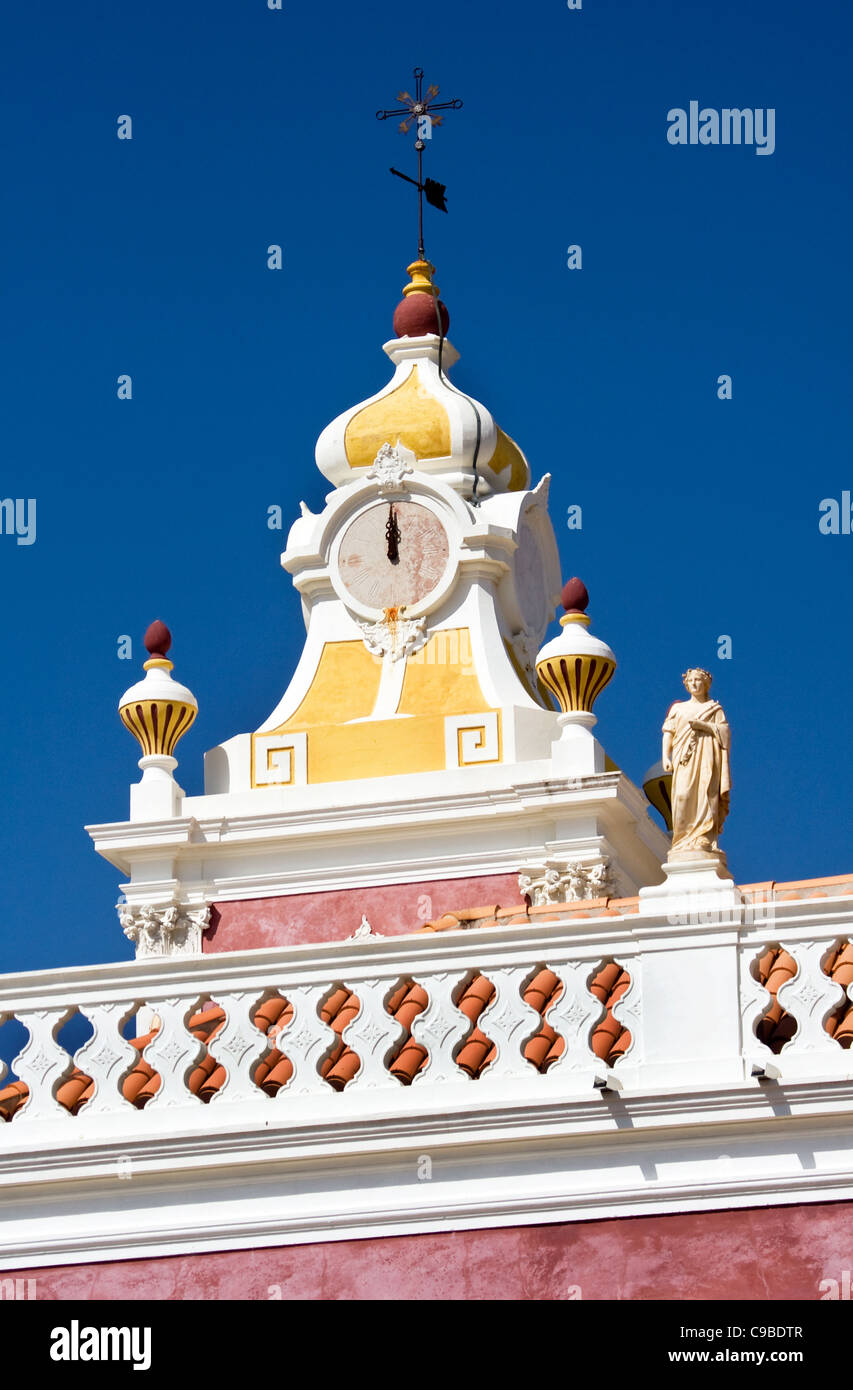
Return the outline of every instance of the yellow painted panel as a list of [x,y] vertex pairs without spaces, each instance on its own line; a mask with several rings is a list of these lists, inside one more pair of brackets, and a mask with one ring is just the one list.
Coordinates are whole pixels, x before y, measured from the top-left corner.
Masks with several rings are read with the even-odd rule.
[[522,490],[528,486],[530,475],[528,466],[520,449],[504,431],[498,427],[496,447],[488,466],[495,475],[500,475],[509,467],[510,472],[507,491]]
[[489,707],[482,692],[474,663],[469,628],[442,630],[434,634],[420,651],[408,656],[399,709],[399,713],[420,715],[436,713],[442,716],[481,711]]
[[315,725],[340,723],[369,716],[376,702],[382,670],[381,660],[372,655],[361,640],[325,643],[313,681],[300,706],[280,728],[281,730],[304,729]]
[[308,740],[308,782],[312,783],[371,778],[445,769],[445,738],[443,716],[430,718],[378,720],[350,726],[325,727],[311,731]]
[[351,467],[370,467],[383,443],[396,444],[398,440],[421,460],[449,456],[451,449],[450,421],[446,408],[422,385],[416,363],[406,380],[391,392],[357,412],[348,422],[345,433],[345,452]]

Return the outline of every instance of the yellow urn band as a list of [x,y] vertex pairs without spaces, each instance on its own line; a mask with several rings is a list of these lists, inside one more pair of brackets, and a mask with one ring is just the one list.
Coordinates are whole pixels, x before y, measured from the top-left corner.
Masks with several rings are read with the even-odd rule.
[[594,702],[613,676],[616,666],[616,662],[600,655],[558,655],[554,654],[537,663],[536,670],[540,680],[556,698],[563,713],[579,711],[592,712]]
[[122,722],[138,741],[144,755],[172,756],[177,743],[190,727],[196,718],[197,710],[194,706],[178,701],[148,700],[138,700],[120,707],[119,714]]

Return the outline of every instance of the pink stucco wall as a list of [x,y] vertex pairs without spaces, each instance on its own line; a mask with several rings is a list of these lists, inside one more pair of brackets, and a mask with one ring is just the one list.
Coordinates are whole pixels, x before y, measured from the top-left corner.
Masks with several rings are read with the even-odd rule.
[[581,1296],[584,1300],[729,1299],[738,1300],[818,1300],[821,1279],[839,1279],[853,1256],[853,1202],[747,1209],[371,1239],[3,1272],[3,1278],[35,1278],[37,1299],[223,1300],[268,1300],[277,1285],[283,1300],[461,1300],[484,1299],[561,1300]]
[[450,880],[374,886],[217,903],[212,910],[212,925],[204,937],[204,952],[214,952],[341,940],[353,934],[365,914],[375,931],[388,936],[416,932],[425,920],[438,918],[445,912],[488,904],[511,907],[521,901],[517,874],[503,874]]

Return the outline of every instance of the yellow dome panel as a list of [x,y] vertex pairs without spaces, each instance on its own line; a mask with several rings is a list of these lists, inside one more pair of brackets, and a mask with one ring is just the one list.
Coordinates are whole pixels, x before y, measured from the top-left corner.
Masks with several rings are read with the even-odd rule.
[[447,457],[451,451],[451,432],[448,412],[422,384],[416,363],[405,381],[394,390],[360,410],[350,419],[345,432],[345,451],[350,467],[371,467],[383,443],[395,445],[398,441],[413,452],[419,460]]
[[487,466],[498,477],[510,468],[509,479],[506,485],[506,491],[522,491],[528,486],[530,475],[527,463],[520,449],[510,437],[497,426],[497,440],[494,452]]

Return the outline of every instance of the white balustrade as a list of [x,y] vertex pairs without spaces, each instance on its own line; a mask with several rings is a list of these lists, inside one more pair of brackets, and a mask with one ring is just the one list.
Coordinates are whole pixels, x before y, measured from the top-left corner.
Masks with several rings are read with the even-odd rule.
[[[843,1048],[826,1029],[827,1020],[852,994],[827,974],[825,963],[832,953],[847,937],[846,933],[829,938],[768,936],[759,943],[741,947],[740,968],[744,1055],[759,1066],[772,1058],[783,1075],[802,1078],[810,1074],[841,1078],[853,1074],[853,1055],[849,1049]],[[768,950],[780,947],[790,955],[796,966],[796,973],[778,987],[776,998],[779,1007],[794,1020],[797,1029],[776,1053],[757,1036],[756,1029],[773,1003],[773,995],[755,976],[756,963]]]
[[[116,966],[0,977],[0,1023],[15,1017],[29,1032],[11,1070],[29,1089],[9,1124],[0,1123],[0,1150],[34,1130],[156,1134],[171,1125],[214,1129],[223,1113],[263,1116],[278,1124],[371,1113],[373,1103],[412,1109],[459,1105],[478,1093],[491,1103],[590,1098],[602,1069],[589,1040],[606,1011],[589,986],[603,962],[616,962],[629,974],[629,987],[612,1007],[612,1017],[632,1035],[627,1053],[615,1063],[625,1097],[666,1086],[753,1084],[752,1071],[774,1056],[754,1031],[773,1000],[753,974],[753,964],[768,947],[781,945],[794,958],[798,972],[778,989],[778,1004],[796,1021],[796,1033],[775,1056],[783,1078],[853,1079],[853,1055],[826,1031],[826,1018],[845,1001],[845,990],[823,970],[828,956],[847,936],[847,922],[821,936],[792,910],[787,921],[699,924],[695,946],[665,923],[578,921],[400,937],[368,937],[320,948],[296,947],[186,959],[145,959]],[[544,1020],[522,996],[527,983],[540,970],[551,970],[563,987],[544,1019],[563,1042],[560,1054],[543,1075],[524,1054]],[[428,1001],[408,1034],[427,1054],[409,1087],[390,1071],[407,1033],[386,1007],[388,998],[408,980],[422,987]],[[160,1079],[143,1109],[126,1098],[121,1088],[141,1056],[123,1035],[125,1022],[141,1011],[159,1023],[141,1055]],[[717,1028],[707,999],[700,1011],[703,1029],[685,1030],[684,981],[700,995],[706,983],[701,966],[708,957],[710,931],[717,985],[728,974],[732,990],[720,1004]],[[492,1059],[475,1081],[454,1060],[476,1025],[494,1047]],[[275,1049],[289,1060],[293,1072],[272,1098],[254,1080],[258,1062]],[[455,1003],[475,974],[487,977],[495,992],[474,1026]],[[344,987],[358,998],[358,1010],[339,1034],[319,1013],[334,989]],[[324,1062],[341,1042],[358,1057],[357,1070],[340,1093],[321,1073]],[[271,1037],[253,1022],[258,1006],[274,992],[290,1004],[293,1017]],[[189,1090],[189,1076],[206,1055],[221,1069],[209,1119],[203,1097]],[[76,1010],[91,1023],[93,1033],[72,1059],[56,1038]],[[205,1000],[215,1001],[225,1016],[207,1043],[194,1036],[188,1023]],[[74,1066],[92,1081],[88,1100],[74,1096],[75,1116],[56,1098]],[[654,1029],[644,1027],[644,1007],[654,1009]],[[695,950],[696,969],[690,974],[689,952]]]
[[471,1023],[453,1003],[453,995],[462,977],[443,971],[436,974],[421,974],[418,979],[430,998],[427,1007],[413,1020],[411,1032],[415,1042],[427,1049],[428,1056],[425,1065],[414,1078],[413,1085],[442,1084],[451,1081],[469,1082],[471,1078],[456,1065],[453,1055],[462,1039],[471,1031]]
[[361,1006],[357,1017],[344,1027],[342,1034],[343,1041],[356,1052],[360,1060],[360,1067],[350,1084],[353,1088],[375,1088],[381,1086],[398,1086],[402,1083],[388,1071],[387,1063],[395,1045],[405,1037],[405,1029],[388,1012],[384,1002],[389,992],[389,980],[371,979],[358,982],[358,996]]
[[331,1027],[320,1018],[319,1008],[329,993],[329,984],[292,988],[282,981],[278,985],[279,991],[293,1007],[293,1018],[278,1035],[275,1046],[289,1058],[293,1068],[293,1074],[288,1084],[277,1093],[276,1100],[281,1101],[287,1096],[330,1095],[330,1088],[320,1074],[319,1065],[337,1041],[337,1035]]
[[32,1009],[19,1012],[15,1017],[29,1030],[29,1037],[12,1064],[12,1069],[29,1088],[29,1095],[17,1118],[19,1123],[27,1124],[68,1114],[54,1097],[55,1087],[70,1065],[70,1056],[56,1041],[55,1035],[74,1012],[73,1006],[61,1008]]
[[121,1034],[120,1029],[128,1013],[126,1004],[105,1002],[89,1005],[85,1013],[93,1027],[93,1034],[75,1055],[74,1064],[93,1080],[94,1093],[79,1113],[89,1121],[95,1115],[133,1109],[132,1103],[123,1096],[119,1083],[137,1061],[137,1051]]
[[208,1045],[209,1054],[226,1069],[226,1077],[220,1088],[211,1098],[211,1104],[228,1104],[239,1101],[256,1100],[259,1091],[252,1077],[255,1062],[268,1050],[269,1040],[256,1026],[251,1016],[258,999],[254,991],[220,992],[216,1001],[224,1010],[225,1022]]

